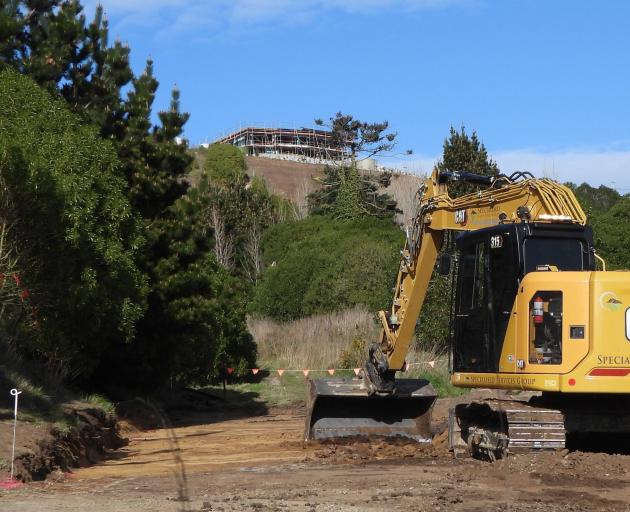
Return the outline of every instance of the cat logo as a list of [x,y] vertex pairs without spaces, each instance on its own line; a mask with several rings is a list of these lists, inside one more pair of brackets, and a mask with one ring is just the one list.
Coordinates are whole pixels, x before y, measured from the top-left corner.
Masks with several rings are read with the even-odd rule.
[[464,208],[463,210],[459,210],[455,211],[455,223],[464,225],[467,221],[467,212]]

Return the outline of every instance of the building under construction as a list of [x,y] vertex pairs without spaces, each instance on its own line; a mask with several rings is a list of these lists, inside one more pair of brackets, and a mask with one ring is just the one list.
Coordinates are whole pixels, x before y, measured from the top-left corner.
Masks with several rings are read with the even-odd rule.
[[344,147],[334,141],[330,131],[304,128],[295,129],[246,127],[218,139],[214,143],[231,144],[242,148],[248,156],[258,156],[291,160],[313,163],[323,163],[343,160],[348,156]]

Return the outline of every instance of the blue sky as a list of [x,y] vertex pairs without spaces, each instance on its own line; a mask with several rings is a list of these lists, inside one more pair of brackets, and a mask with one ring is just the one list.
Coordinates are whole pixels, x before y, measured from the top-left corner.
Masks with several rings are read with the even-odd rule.
[[[221,134],[247,124],[281,125],[287,127],[312,126],[314,117],[329,117],[340,110],[367,121],[388,120],[398,134],[399,150],[413,149],[412,158],[391,157],[382,162],[421,172],[430,171],[451,125],[475,129],[503,171],[526,170],[560,179],[612,186],[630,193],[630,1],[459,0],[102,0],[110,19],[111,37],[130,42],[134,70],[139,72],[150,55],[161,87],[155,106],[165,109],[174,83],[181,89],[183,109],[192,114],[185,133],[193,145],[212,140]],[[83,2],[89,15],[93,12],[95,0]]]

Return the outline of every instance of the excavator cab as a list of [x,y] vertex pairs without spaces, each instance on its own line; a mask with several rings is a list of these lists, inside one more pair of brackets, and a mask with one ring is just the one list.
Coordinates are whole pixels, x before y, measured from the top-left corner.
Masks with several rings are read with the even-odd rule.
[[[507,331],[520,283],[526,275],[532,272],[559,272],[592,270],[594,266],[592,246],[592,233],[590,227],[572,224],[541,224],[536,222],[500,225],[465,233],[459,236],[456,242],[459,262],[457,275],[452,338],[453,368],[455,372],[490,373],[501,371],[500,362]],[[540,359],[552,362],[561,358],[559,337],[554,335],[558,328],[557,322],[561,319],[561,293],[553,290],[539,292],[541,311],[544,299],[545,314],[540,316],[540,322],[535,324],[539,335],[534,339]]]

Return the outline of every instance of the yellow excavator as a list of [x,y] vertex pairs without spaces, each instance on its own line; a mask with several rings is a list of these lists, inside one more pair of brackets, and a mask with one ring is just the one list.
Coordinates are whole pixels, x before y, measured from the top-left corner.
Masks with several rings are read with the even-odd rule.
[[[428,381],[420,379],[395,379],[396,372],[402,371],[436,262],[441,275],[453,275],[450,362],[452,384],[459,387],[530,391],[531,399],[494,399],[471,401],[455,406],[449,414],[449,443],[454,452],[498,458],[511,451],[564,448],[568,435],[587,435],[593,433],[630,433],[630,272],[610,272],[594,250],[592,233],[583,211],[570,189],[550,179],[537,179],[525,172],[489,177],[466,172],[434,171],[420,191],[420,202],[402,252],[391,310],[378,313],[383,328],[380,340],[372,345],[360,379],[338,378],[309,381],[307,396],[306,440],[354,436],[405,436],[422,442],[431,440],[431,411],[437,395]],[[448,183],[467,183],[477,185],[478,190],[452,199],[448,192]],[[456,263],[456,272],[451,272],[452,261]]]

